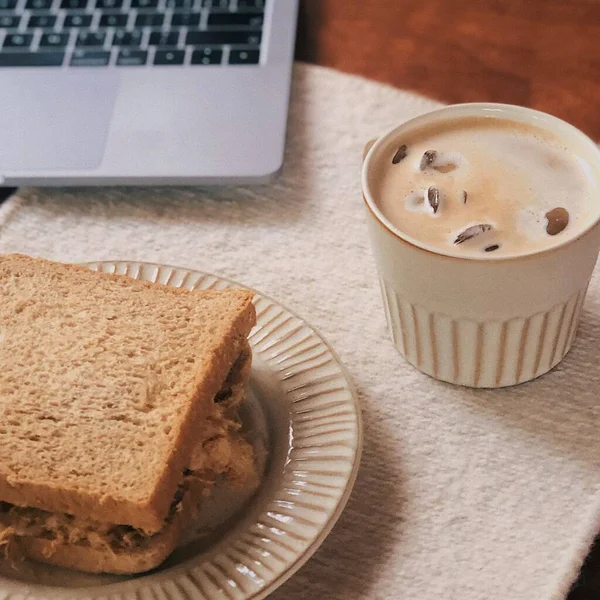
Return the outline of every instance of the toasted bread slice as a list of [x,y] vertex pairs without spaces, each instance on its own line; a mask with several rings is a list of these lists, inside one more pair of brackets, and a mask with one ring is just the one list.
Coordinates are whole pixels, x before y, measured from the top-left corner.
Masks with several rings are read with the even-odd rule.
[[[80,571],[95,573],[132,574],[148,571],[160,565],[175,549],[183,529],[192,518],[194,501],[189,491],[181,501],[179,509],[170,522],[159,532],[128,549],[114,549],[102,538],[97,539],[95,544],[73,543],[40,537],[17,536],[12,539],[8,538],[6,543],[15,545],[10,551],[11,556],[28,558],[33,560]],[[15,569],[19,570],[19,562],[15,561],[13,565]]]
[[[239,435],[230,430],[219,439],[218,447],[213,448],[213,461],[222,464],[219,471],[206,471],[186,476],[185,490],[173,505],[163,527],[158,533],[147,536],[128,527],[117,526],[113,527],[72,518],[66,515],[57,515],[36,509],[18,509],[0,519],[0,554],[3,534],[7,545],[13,545],[8,553],[15,557],[22,557],[62,567],[93,573],[132,574],[148,571],[160,565],[176,548],[184,529],[188,529],[198,511],[202,511],[202,501],[210,492],[214,484],[220,481],[225,485],[243,488],[247,497],[254,493],[259,483],[252,447]],[[223,457],[214,455],[224,451]],[[17,560],[15,568],[20,568]]]
[[19,255],[0,256],[0,436],[0,500],[13,504],[75,515],[112,523],[126,523],[151,534],[161,530],[180,479],[194,448],[194,427],[209,415],[215,397],[244,346],[255,319],[251,292],[242,290],[191,292]]
[[225,489],[235,490],[247,499],[255,492],[259,484],[260,459],[254,454],[254,449],[240,432],[239,416],[232,408],[241,404],[251,364],[251,351],[247,343],[216,396],[222,399],[212,404],[210,415],[196,426],[194,450],[187,468],[181,475],[181,480],[161,530],[154,534],[147,534],[130,526],[95,521],[89,518],[45,511],[37,508],[21,507],[0,502],[0,561],[5,557],[18,571],[21,558],[25,557],[50,564],[88,572],[122,574],[138,573],[152,569],[161,564],[177,545],[184,529],[188,534],[195,515],[210,530],[216,525],[210,505],[206,511],[206,504],[215,484],[220,484]]

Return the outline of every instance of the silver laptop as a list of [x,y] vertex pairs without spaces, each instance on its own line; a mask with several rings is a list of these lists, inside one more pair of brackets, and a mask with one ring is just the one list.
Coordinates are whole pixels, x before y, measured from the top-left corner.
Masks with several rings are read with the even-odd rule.
[[265,181],[275,175],[282,165],[297,14],[297,0],[0,0],[0,182],[4,185],[82,185],[211,184]]

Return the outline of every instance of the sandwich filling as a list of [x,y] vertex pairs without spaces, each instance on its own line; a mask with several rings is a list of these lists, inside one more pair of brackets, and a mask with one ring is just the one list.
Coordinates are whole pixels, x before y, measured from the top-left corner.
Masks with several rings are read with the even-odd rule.
[[213,404],[212,413],[203,424],[189,466],[184,473],[172,502],[162,530],[151,534],[127,525],[102,522],[68,514],[52,512],[0,502],[0,545],[7,553],[12,542],[22,538],[34,538],[48,541],[48,554],[60,545],[73,544],[96,549],[107,549],[115,553],[141,549],[160,536],[184,508],[184,502],[190,502],[195,506],[202,497],[209,496],[213,487],[220,480],[233,487],[257,487],[258,479],[252,446],[242,437],[237,410],[243,399],[244,387],[251,367],[251,350],[247,343],[230,371]]

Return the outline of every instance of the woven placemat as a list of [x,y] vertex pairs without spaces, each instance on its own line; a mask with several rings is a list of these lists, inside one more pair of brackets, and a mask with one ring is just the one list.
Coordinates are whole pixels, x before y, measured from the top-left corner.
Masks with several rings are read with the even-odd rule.
[[600,279],[594,277],[574,348],[558,369],[534,382],[511,389],[478,392],[433,381],[407,365],[396,353],[387,335],[375,269],[368,242],[359,184],[362,145],[370,138],[409,117],[437,106],[428,100],[378,84],[324,69],[299,65],[295,71],[286,163],[281,177],[269,186],[216,189],[115,189],[23,190],[0,208],[0,252],[20,251],[63,261],[129,259],[153,261],[196,268],[239,280],[281,301],[307,319],[333,344],[354,379],[363,404],[366,446],[357,485],[345,513],[319,552],[273,598],[381,599],[544,600],[564,598],[600,525],[600,380],[599,375]]

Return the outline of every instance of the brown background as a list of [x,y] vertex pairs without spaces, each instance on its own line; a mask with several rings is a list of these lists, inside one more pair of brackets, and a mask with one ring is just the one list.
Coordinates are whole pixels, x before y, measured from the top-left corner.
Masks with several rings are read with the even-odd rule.
[[[600,0],[301,0],[297,53],[298,59],[361,75],[420,93],[443,102],[495,101],[525,105],[549,112],[571,122],[596,140],[600,138]],[[600,596],[600,544],[599,540],[568,600],[598,600]]]
[[398,87],[417,91],[444,102],[491,101],[514,103],[542,109],[568,120],[600,141],[600,0],[304,0],[301,5],[297,58],[386,82]]

